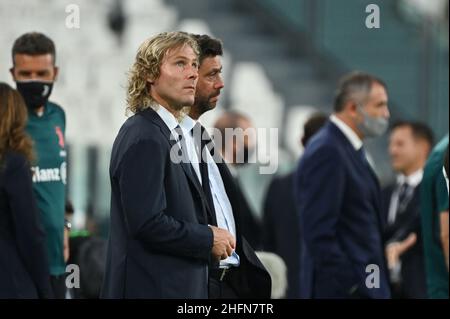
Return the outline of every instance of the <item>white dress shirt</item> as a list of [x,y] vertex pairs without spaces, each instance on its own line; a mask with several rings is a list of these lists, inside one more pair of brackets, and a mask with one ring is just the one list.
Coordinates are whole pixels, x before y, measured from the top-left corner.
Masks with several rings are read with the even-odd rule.
[[[219,170],[210,153],[206,151],[208,158],[207,160],[208,164],[209,178],[212,196],[213,198],[217,222],[219,228],[226,229],[236,238],[236,231],[235,222],[231,205],[227,195],[225,189]],[[200,183],[202,183],[202,180],[199,165],[199,156],[200,152],[197,152],[196,148],[199,148],[194,141],[191,131],[194,127],[196,123],[193,119],[186,115],[180,123],[179,123],[172,113],[162,106],[159,106],[156,112],[167,126],[175,138],[175,140],[178,140],[178,134],[174,130],[178,125],[181,127],[186,144],[188,156]],[[232,256],[220,261],[220,268],[227,268],[233,266],[237,267],[240,263],[239,257],[235,251],[233,251]]]
[[193,135],[191,133],[196,123],[193,119],[186,115],[180,123],[186,143],[188,156],[196,174],[201,185],[202,181],[201,175],[199,163],[200,163],[200,146],[195,143]]
[[422,179],[423,175],[423,169],[420,169],[408,176],[401,174],[397,175],[397,187],[393,192],[391,196],[389,208],[388,219],[388,224],[391,224],[395,222],[396,217],[398,209],[399,201],[400,186],[406,183],[409,187],[409,192],[411,193],[406,196],[411,196],[414,191],[414,189],[418,186]]
[[174,130],[179,124],[177,120],[173,114],[168,111],[165,107],[159,105],[159,106],[156,111],[156,112],[161,118],[166,125],[172,133],[172,135]]
[[[236,239],[236,227],[231,204],[227,195],[223,181],[221,177],[219,169],[209,151],[206,151],[209,179],[209,180],[214,207],[216,213],[217,227],[228,230]],[[191,146],[187,146],[192,150],[188,153],[190,159],[195,162],[198,169],[198,177],[201,182],[201,176],[199,166],[199,146],[197,146],[191,133],[192,128],[193,129],[197,122],[188,116],[187,116],[181,121],[180,125],[183,129],[183,133],[186,137],[186,141],[190,140]],[[232,256],[220,261],[220,267],[239,266],[240,263],[238,254],[234,250]]]

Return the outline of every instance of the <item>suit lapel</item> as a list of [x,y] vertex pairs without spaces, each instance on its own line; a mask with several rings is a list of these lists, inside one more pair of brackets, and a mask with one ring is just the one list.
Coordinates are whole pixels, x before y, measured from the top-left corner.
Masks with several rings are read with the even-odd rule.
[[[178,143],[171,137],[171,133],[168,127],[157,113],[153,109],[149,108],[139,113],[143,116],[157,125],[166,139],[170,146],[171,151],[175,147],[177,152],[179,151],[180,147]],[[188,180],[191,184],[195,190],[197,194],[201,199],[205,208],[205,210],[209,210],[209,206],[207,202],[200,184],[197,177],[193,175],[193,169],[191,163],[184,163],[183,160],[180,164]],[[207,220],[205,215],[203,213],[203,217],[205,221]]]
[[377,218],[380,230],[381,231],[384,224],[382,221],[380,188],[377,176],[371,167],[367,160],[365,161],[368,163],[364,163],[353,146],[347,138],[333,122],[329,122],[331,129],[335,131],[334,135],[341,140],[346,152],[350,157],[354,164],[353,166],[357,168],[360,172],[362,176],[369,178],[371,182],[370,190],[372,194],[372,202],[374,206],[377,213]]

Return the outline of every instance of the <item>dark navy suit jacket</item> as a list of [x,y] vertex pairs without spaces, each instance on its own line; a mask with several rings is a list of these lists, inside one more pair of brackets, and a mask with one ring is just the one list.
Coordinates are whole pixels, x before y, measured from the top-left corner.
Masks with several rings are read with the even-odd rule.
[[296,174],[296,189],[300,226],[302,237],[301,276],[301,297],[306,298],[390,298],[390,292],[382,238],[380,207],[381,203],[380,191],[377,179],[367,162],[354,148],[350,142],[337,126],[330,121],[310,141],[300,162]]
[[205,199],[199,183],[193,175],[189,163],[176,163],[171,159],[170,152],[172,147],[176,147],[175,141],[170,139],[170,132],[165,123],[153,109],[147,109],[129,118],[122,127],[114,143],[110,165],[111,195],[111,224],[104,283],[101,297],[109,298],[208,298],[208,264],[213,243],[213,232],[206,224]]

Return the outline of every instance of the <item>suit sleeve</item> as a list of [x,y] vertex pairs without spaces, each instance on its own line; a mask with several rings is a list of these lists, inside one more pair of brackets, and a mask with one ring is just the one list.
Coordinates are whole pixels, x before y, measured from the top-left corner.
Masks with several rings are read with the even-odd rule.
[[332,147],[320,148],[305,160],[301,171],[297,172],[297,176],[302,176],[297,180],[300,191],[299,204],[302,227],[306,247],[313,258],[316,265],[316,272],[324,285],[331,287],[330,294],[340,296],[349,294],[352,290],[356,289],[359,283],[355,272],[349,262],[349,257],[339,243],[337,234],[342,211],[344,193],[346,180],[344,163],[337,150]]
[[208,260],[213,243],[213,232],[207,225],[177,220],[166,213],[166,197],[164,184],[165,164],[166,160],[158,141],[146,140],[135,144],[128,149],[122,159],[117,175],[121,197],[121,201],[129,234],[144,243],[149,248],[171,254]]
[[7,190],[16,234],[18,251],[31,277],[34,282],[40,298],[48,298],[52,296],[49,279],[50,277],[49,271],[48,256],[44,231],[40,222],[39,214],[33,193],[31,171],[24,157],[16,157],[10,163],[7,176]]

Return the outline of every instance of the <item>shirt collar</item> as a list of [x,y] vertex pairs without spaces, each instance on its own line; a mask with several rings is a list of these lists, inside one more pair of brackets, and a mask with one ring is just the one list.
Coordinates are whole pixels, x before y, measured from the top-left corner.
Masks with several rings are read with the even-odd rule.
[[187,114],[182,120],[180,123],[180,127],[182,128],[184,132],[191,132],[195,125],[196,125],[197,121],[196,121],[189,116]]
[[404,174],[399,174],[397,177],[397,183],[400,185],[404,184],[402,183],[406,183],[410,186],[415,187],[421,182],[423,175],[423,169],[420,169],[415,172],[411,174],[408,176],[402,175]]
[[357,152],[363,145],[362,141],[354,131],[349,126],[336,116],[334,114],[330,116],[330,121],[333,122],[346,137],[352,145]]
[[169,129],[171,131],[173,131],[179,124],[177,120],[173,114],[169,112],[166,108],[160,105],[158,105],[156,112],[158,114]]

